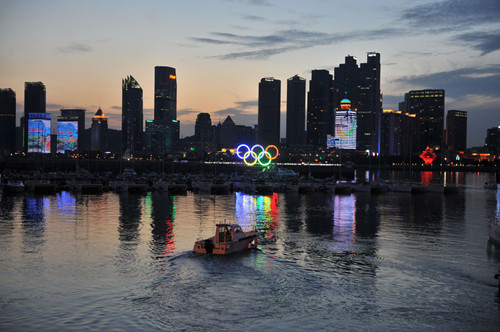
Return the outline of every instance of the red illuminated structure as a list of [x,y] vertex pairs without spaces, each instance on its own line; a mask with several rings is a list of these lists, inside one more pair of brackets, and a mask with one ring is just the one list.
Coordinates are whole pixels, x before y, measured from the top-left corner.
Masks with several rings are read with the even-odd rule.
[[426,150],[422,152],[419,157],[424,160],[425,165],[431,165],[433,162],[437,157],[433,150],[431,149],[427,146]]

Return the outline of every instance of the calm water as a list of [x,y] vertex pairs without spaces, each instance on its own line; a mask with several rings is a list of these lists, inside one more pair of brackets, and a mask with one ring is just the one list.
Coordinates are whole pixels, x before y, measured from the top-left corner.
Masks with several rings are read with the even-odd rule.
[[[75,195],[65,192],[51,196],[3,196],[0,205],[0,330],[209,330],[379,330],[471,330],[500,331],[500,297],[494,276],[500,263],[500,249],[487,241],[487,218],[499,213],[500,193],[483,189],[487,174],[460,174],[458,181],[466,185],[462,193],[449,195],[388,193],[382,195],[356,194],[345,196],[317,193],[307,195],[283,194],[256,196],[237,193],[224,196],[196,195],[179,196],[151,193],[140,195],[107,193],[102,195]],[[256,227],[261,231],[260,250],[226,257],[196,256],[190,252],[196,238],[213,236],[215,222],[224,221],[238,223],[248,230]]]

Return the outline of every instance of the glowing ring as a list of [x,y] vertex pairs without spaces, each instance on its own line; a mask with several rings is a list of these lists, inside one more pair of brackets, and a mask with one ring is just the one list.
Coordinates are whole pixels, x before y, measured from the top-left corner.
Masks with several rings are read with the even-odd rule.
[[274,148],[276,151],[276,153],[274,157],[270,157],[270,160],[273,160],[277,158],[279,153],[279,152],[278,148],[274,145],[270,145],[266,147],[265,152],[268,153],[268,151],[270,148]]
[[[243,159],[246,165],[251,166],[255,165],[258,161],[258,155],[253,151],[247,151],[245,154]],[[251,163],[247,162],[249,155],[253,155],[252,156],[254,159],[255,160]]]
[[240,144],[242,145],[239,145],[236,151],[236,153],[238,157],[238,158],[243,159],[244,159],[244,156],[246,152],[243,155],[240,154],[240,149],[241,147],[245,147],[247,150],[247,152],[251,150],[249,146],[245,144]]
[[[265,151],[264,151],[260,153],[258,157],[258,161],[260,165],[265,167],[269,165],[270,164],[272,160],[271,158],[271,154],[269,152]],[[262,161],[262,157],[264,157],[265,155],[268,159],[268,161],[267,163],[263,163]]]
[[[257,144],[251,148],[245,144],[240,144],[236,150],[236,154],[239,159],[242,159],[247,166],[253,166],[257,164],[257,161],[261,166],[265,167],[269,166],[271,162],[277,158],[279,154],[278,148],[274,145],[270,145],[265,148],[261,145]],[[276,151],[274,155],[270,151],[270,149],[274,149]],[[248,161],[254,159],[250,162]],[[267,159],[267,161],[264,160]]]

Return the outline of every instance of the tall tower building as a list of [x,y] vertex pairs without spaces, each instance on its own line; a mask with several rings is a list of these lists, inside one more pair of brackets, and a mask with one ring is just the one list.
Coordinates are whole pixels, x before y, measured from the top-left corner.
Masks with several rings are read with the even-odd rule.
[[211,118],[209,113],[199,113],[196,120],[195,127],[195,138],[196,142],[212,142],[213,138]]
[[148,137],[155,137],[150,146],[150,151],[158,153],[163,153],[166,151],[172,151],[174,145],[179,139],[179,123],[177,119],[177,78],[175,68],[163,66],[155,66],[155,90],[154,113],[154,121],[148,125]]
[[467,143],[467,111],[452,110],[448,110],[446,118],[446,144],[449,150],[456,151],[465,151]]
[[160,66],[155,66],[155,92],[154,115],[154,120],[164,120],[170,122],[177,119],[177,114],[176,110],[177,104],[177,87],[176,72],[175,68]]
[[46,113],[46,90],[45,85],[41,82],[25,82],[25,99],[24,116],[21,122],[23,142],[23,151],[27,153],[28,147],[28,121],[30,113]]
[[85,115],[86,109],[61,109],[61,118],[68,120],[73,119],[78,122],[78,133],[77,152],[81,153],[88,148],[84,146],[85,138]]
[[367,56],[367,63],[361,63],[358,68],[356,57],[348,56],[345,59],[345,64],[340,64],[334,71],[335,76],[334,83],[334,104],[336,105],[344,98],[350,99],[352,103],[352,108],[356,110],[357,114],[357,150],[369,150],[372,152],[380,152],[380,133],[382,109],[382,98],[380,88],[380,54],[375,52],[369,52]]
[[319,147],[326,147],[327,135],[333,135],[335,124],[333,106],[333,84],[332,75],[326,70],[312,70],[312,74],[308,96],[307,115],[307,143]]
[[407,113],[414,114],[418,120],[420,129],[420,143],[411,151],[416,152],[425,150],[428,145],[431,148],[441,147],[444,142],[444,138],[443,134],[444,130],[444,113],[445,91],[440,89],[435,89],[431,90],[413,90],[408,93]]
[[15,92],[11,89],[0,89],[0,155],[7,155],[11,153],[15,152],[16,147],[16,143],[15,139],[16,135],[16,96]]
[[139,84],[132,76],[128,76],[127,78],[122,80],[122,153],[128,153],[131,155],[141,152],[143,147],[142,141],[143,137],[143,91]]
[[93,117],[90,131],[91,135],[91,150],[96,151],[102,153],[106,152],[108,148],[108,120],[105,115],[103,111],[99,108]]
[[287,80],[287,102],[286,125],[286,131],[287,143],[289,146],[300,145],[305,145],[305,105],[306,79],[296,75]]
[[380,152],[381,135],[380,134],[381,130],[382,104],[382,98],[380,86],[381,67],[380,62],[380,54],[375,52],[369,52],[367,56],[367,63],[360,63],[359,76],[359,85],[358,121],[358,137],[357,148],[361,150],[369,150],[373,152]]
[[262,145],[267,145],[271,144],[278,145],[280,141],[280,116],[281,94],[281,81],[274,78],[262,78],[259,84],[258,116],[258,143]]

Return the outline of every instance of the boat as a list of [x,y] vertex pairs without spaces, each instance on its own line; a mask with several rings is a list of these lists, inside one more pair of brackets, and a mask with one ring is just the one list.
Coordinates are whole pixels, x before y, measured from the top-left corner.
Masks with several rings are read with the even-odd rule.
[[207,239],[201,239],[196,241],[193,248],[193,253],[202,254],[209,254],[226,255],[256,247],[257,245],[258,232],[256,231],[244,232],[238,224],[229,224],[221,223],[216,225],[216,229],[215,236]]
[[498,187],[497,183],[495,182],[487,182],[484,184],[484,188],[487,189],[492,189],[496,190]]
[[492,242],[498,245],[500,245],[500,221],[497,219],[494,220],[490,219],[488,223],[488,231],[489,237],[491,241]]
[[7,193],[20,193],[24,191],[25,190],[25,186],[23,182],[20,180],[9,180],[7,184],[4,185],[4,191]]

